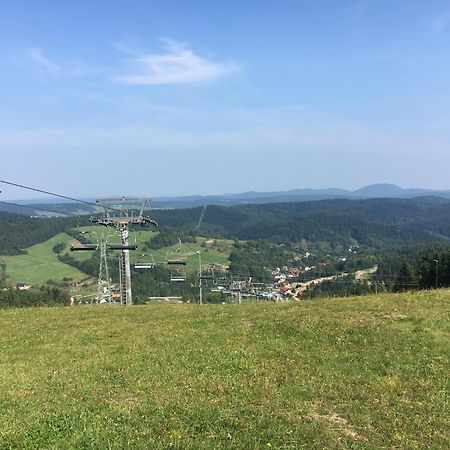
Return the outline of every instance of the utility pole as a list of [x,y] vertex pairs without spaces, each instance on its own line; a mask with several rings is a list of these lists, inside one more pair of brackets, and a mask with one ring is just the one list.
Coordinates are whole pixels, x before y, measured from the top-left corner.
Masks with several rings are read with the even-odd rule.
[[[90,222],[108,227],[114,227],[119,229],[121,240],[121,245],[107,245],[108,250],[121,250],[119,273],[120,273],[120,278],[121,305],[132,306],[131,272],[130,265],[130,250],[136,250],[137,244],[129,244],[129,229],[130,225],[138,225],[142,226],[151,225],[158,225],[153,219],[143,214],[145,206],[149,201],[149,199],[128,198],[124,197],[120,198],[99,199],[95,202],[102,204],[104,211],[103,218],[91,217],[89,220]],[[121,216],[111,216],[108,211],[108,207],[104,204],[111,202],[118,202],[135,201],[138,200],[144,200],[138,216],[133,215],[129,215],[127,211],[123,211]]]
[[438,259],[434,259],[433,261],[435,264],[435,288],[438,289],[438,269],[439,261]]

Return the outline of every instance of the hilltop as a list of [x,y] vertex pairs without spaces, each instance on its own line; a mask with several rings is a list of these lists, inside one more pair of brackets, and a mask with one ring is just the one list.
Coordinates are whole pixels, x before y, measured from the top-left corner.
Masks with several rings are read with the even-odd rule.
[[450,291],[439,290],[410,294],[385,295],[283,304],[229,305],[152,305],[127,308],[104,306],[0,310],[1,329],[0,374],[0,448],[168,448],[191,449],[228,448],[302,448],[446,448],[448,435],[449,307]]

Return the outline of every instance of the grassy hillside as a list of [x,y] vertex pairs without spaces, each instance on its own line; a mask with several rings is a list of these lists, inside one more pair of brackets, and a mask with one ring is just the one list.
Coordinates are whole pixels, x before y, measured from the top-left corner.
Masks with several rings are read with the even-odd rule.
[[[202,237],[198,237],[196,243],[182,243],[181,250],[182,255],[187,256],[187,269],[198,270],[198,258],[197,251],[201,251],[202,264],[214,264],[227,265],[229,261],[229,256],[233,246],[233,241],[222,239],[209,239]],[[178,248],[178,244],[162,248],[157,250],[147,249],[143,250],[146,242],[156,236],[160,232],[151,230],[138,230],[130,232],[129,242],[138,244],[138,250],[130,253],[132,261],[142,259],[140,255],[144,252],[147,255],[152,255],[155,263],[164,265],[165,263],[167,252]],[[107,229],[96,226],[79,227],[83,231],[95,232],[99,238],[102,232],[109,243],[120,243],[120,237],[116,230]],[[74,251],[73,256],[80,255],[84,256],[88,254],[84,252],[75,253]],[[92,233],[91,235],[85,235],[85,237],[91,240],[95,237]],[[114,253],[118,256],[119,252]],[[201,246],[205,242],[205,246]]]
[[0,448],[176,448],[180,449],[227,448],[239,449],[268,448],[315,449],[446,448],[449,428],[449,290],[421,293],[282,304],[232,305],[153,305],[132,307],[102,306],[0,311]]
[[61,281],[64,277],[76,280],[80,280],[88,277],[78,270],[59,261],[56,254],[52,250],[53,246],[60,243],[66,243],[69,248],[73,238],[64,233],[60,233],[45,242],[28,247],[26,255],[8,256],[0,256],[0,260],[6,264],[6,282],[9,286],[20,282],[34,284],[41,284],[50,279]]

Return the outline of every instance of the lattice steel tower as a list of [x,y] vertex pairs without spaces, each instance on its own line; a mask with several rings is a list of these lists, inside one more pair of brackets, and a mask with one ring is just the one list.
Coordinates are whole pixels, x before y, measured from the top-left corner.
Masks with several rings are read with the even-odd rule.
[[98,280],[97,289],[97,301],[99,302],[104,299],[109,303],[111,303],[111,284],[109,276],[108,266],[107,261],[107,254],[106,241],[102,233],[99,241],[100,257],[100,263]]

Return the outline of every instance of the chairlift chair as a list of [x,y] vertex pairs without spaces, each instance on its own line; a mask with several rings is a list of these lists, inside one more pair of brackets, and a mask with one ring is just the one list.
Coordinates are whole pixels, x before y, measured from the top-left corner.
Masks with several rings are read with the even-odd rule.
[[88,242],[87,243],[83,243],[78,240],[76,240],[72,243],[70,247],[70,251],[96,251],[99,247],[99,242],[98,237],[95,232],[86,231],[82,231],[79,233],[83,235],[90,234],[94,234],[96,243],[92,243]]
[[186,281],[186,273],[184,270],[178,269],[171,273],[171,282],[182,282]]
[[219,287],[218,288],[222,287],[223,288],[228,288],[230,285],[230,279],[225,277],[220,277],[222,278],[217,278],[215,282],[215,285]]
[[137,259],[134,263],[134,269],[153,269],[155,265],[154,259],[152,254],[146,255],[148,254],[142,254],[139,259]]
[[181,241],[179,238],[179,242],[177,247],[173,249],[169,249],[166,253],[166,263],[169,265],[186,265],[187,263],[187,255],[183,251]]
[[107,236],[107,248],[109,250],[136,250],[138,247],[136,240],[136,237],[130,239],[134,242],[129,243],[126,245],[123,244],[121,240],[117,242],[108,243],[108,241],[112,236],[115,240],[119,233],[117,232],[114,233]]
[[70,248],[71,251],[96,251],[98,248],[98,244],[90,244],[92,243],[83,244],[79,242],[75,243],[73,243]]
[[203,280],[214,280],[214,276],[211,274],[202,275],[198,277],[200,278],[198,279]]
[[138,244],[132,244],[126,245],[120,244],[122,245],[116,244],[107,244],[108,251],[109,250],[136,250],[138,246],[136,245]]

